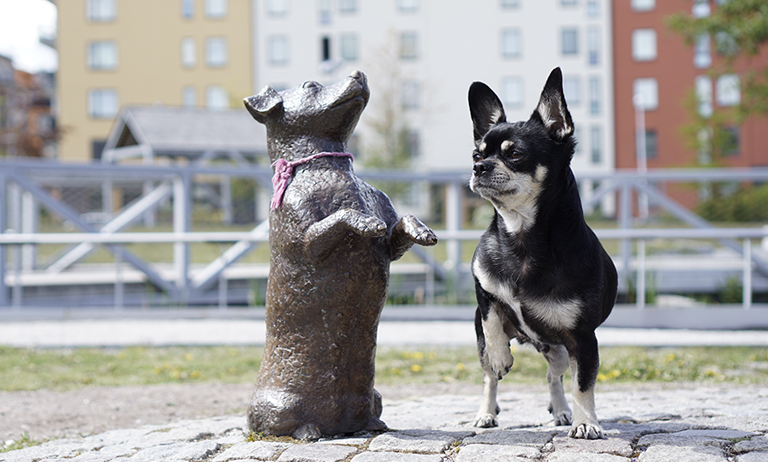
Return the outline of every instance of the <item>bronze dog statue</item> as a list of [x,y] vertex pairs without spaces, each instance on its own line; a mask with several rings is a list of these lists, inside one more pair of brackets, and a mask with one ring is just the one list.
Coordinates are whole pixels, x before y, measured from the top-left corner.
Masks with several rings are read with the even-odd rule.
[[390,262],[399,258],[414,244],[433,245],[438,241],[433,231],[410,214],[399,219],[388,197],[354,175],[351,155],[345,152],[345,146],[370,96],[365,75],[357,71],[339,83],[325,87],[313,81],[279,93],[268,87],[244,101],[248,110],[257,121],[266,125],[269,155],[275,169],[275,189],[270,216],[270,271],[267,288],[266,315],[267,335],[264,355],[248,414],[249,427],[255,432],[270,435],[289,435],[299,439],[314,439],[323,436],[387,428],[381,420],[381,397],[373,387],[377,327],[387,296]]

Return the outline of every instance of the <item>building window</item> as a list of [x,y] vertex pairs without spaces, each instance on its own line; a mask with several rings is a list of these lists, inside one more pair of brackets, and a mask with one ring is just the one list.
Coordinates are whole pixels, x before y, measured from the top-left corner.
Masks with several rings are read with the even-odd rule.
[[318,0],[318,15],[320,24],[330,24],[332,20],[332,0]]
[[601,113],[602,99],[602,87],[600,77],[593,76],[589,78],[589,110],[590,114],[594,115],[598,115]]
[[219,19],[227,17],[228,5],[227,0],[205,0],[205,14],[208,18],[213,19]]
[[646,155],[646,159],[654,159],[658,157],[658,136],[656,130],[647,130],[645,133],[645,141]]
[[656,110],[658,107],[658,81],[654,78],[642,78],[634,80],[633,84],[633,101],[636,106],[640,106],[644,110]]
[[522,56],[522,35],[520,29],[503,29],[501,32],[501,54],[503,58],[518,58]]
[[197,105],[197,94],[196,89],[192,86],[185,86],[182,91],[182,105],[187,108],[196,107]]
[[190,19],[194,17],[195,4],[195,0],[181,0],[181,10],[182,18],[186,19]]
[[87,64],[89,69],[94,70],[112,70],[116,68],[118,63],[117,50],[117,44],[113,41],[95,41],[88,44]]
[[631,8],[635,11],[650,11],[654,10],[655,6],[655,0],[631,0]]
[[587,0],[587,16],[590,17],[598,17],[600,14],[600,1],[598,0]]
[[656,31],[652,29],[637,29],[632,32],[632,56],[635,61],[651,61],[656,59],[657,55],[657,48]]
[[738,75],[732,74],[718,76],[715,86],[715,92],[717,104],[724,107],[735,106],[740,104],[740,81]]
[[284,16],[288,14],[288,0],[266,0],[266,10],[268,15],[273,17],[277,17]]
[[208,37],[205,42],[205,48],[206,64],[210,67],[217,68],[221,68],[226,66],[228,62],[228,58],[227,41],[225,37]]
[[410,109],[418,109],[420,106],[420,86],[417,80],[407,80],[402,83],[401,94],[401,104],[403,108]]
[[212,85],[206,88],[206,108],[212,110],[221,110],[229,108],[229,96],[226,90],[219,86]]
[[581,84],[579,76],[564,76],[563,81],[563,89],[566,99],[567,104],[571,106],[575,106],[581,104]]
[[723,127],[723,142],[721,150],[722,156],[726,157],[737,156],[740,152],[740,131],[738,127]]
[[321,37],[320,46],[321,62],[330,61],[331,59],[331,42],[330,37]]
[[287,36],[279,35],[269,36],[267,40],[267,54],[268,60],[271,65],[286,65],[289,60],[289,45]]
[[345,61],[352,62],[357,61],[358,57],[358,44],[357,35],[352,33],[346,33],[340,35],[340,47],[341,59]]
[[86,17],[88,21],[95,22],[110,22],[115,20],[117,12],[116,4],[116,0],[86,0]]
[[588,63],[591,65],[596,65],[600,64],[601,59],[601,29],[597,26],[590,26],[587,30]]
[[566,56],[571,55],[578,55],[578,30],[575,28],[566,28],[561,30],[561,50],[562,54]]
[[117,93],[116,89],[110,88],[103,88],[101,89],[92,89],[88,91],[88,115],[93,118],[100,119],[111,119],[115,117],[118,111],[119,106]]
[[695,79],[695,85],[696,95],[698,102],[698,111],[701,116],[706,117],[711,117],[713,110],[713,106],[712,83],[711,78],[707,76],[697,76]]
[[590,144],[591,162],[593,165],[597,165],[601,163],[603,158],[602,147],[602,131],[600,126],[592,126],[590,129]]
[[697,37],[694,47],[694,53],[693,62],[695,67],[701,69],[709,68],[712,64],[712,60],[710,48],[710,37],[708,34],[704,34]]
[[692,15],[697,18],[702,18],[710,16],[711,11],[709,3],[709,0],[694,0],[694,4],[692,7]]
[[400,35],[400,59],[416,59],[418,56],[418,37],[417,33],[412,31],[402,32]]
[[522,107],[524,104],[524,90],[523,79],[520,77],[506,77],[502,79],[501,94],[502,100],[504,105],[513,108]]
[[405,146],[407,150],[407,153],[410,158],[415,158],[419,156],[420,152],[421,144],[420,135],[418,131],[414,130],[408,130],[405,136]]
[[715,46],[718,54],[722,56],[731,57],[735,56],[738,53],[739,49],[738,45],[732,35],[724,31],[720,31],[715,34]]
[[519,8],[521,5],[521,0],[500,0],[500,4],[502,8]]
[[400,12],[414,12],[418,11],[419,7],[419,0],[397,0],[397,7]]
[[197,50],[195,38],[187,37],[182,39],[181,46],[181,58],[182,66],[186,68],[192,68],[196,66],[197,62]]
[[346,13],[344,14],[355,13],[357,10],[357,0],[339,0],[338,8],[340,13]]

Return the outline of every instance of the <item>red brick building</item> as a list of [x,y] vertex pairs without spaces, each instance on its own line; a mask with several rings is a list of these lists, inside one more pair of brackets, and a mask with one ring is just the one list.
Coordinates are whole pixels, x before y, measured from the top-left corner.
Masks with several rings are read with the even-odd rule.
[[[636,127],[637,116],[632,97],[638,93],[644,95],[647,156],[647,168],[692,167],[707,162],[707,154],[700,153],[686,140],[681,128],[692,120],[691,109],[686,108],[686,100],[696,108],[696,100],[690,97],[698,93],[700,103],[697,109],[704,115],[720,108],[735,107],[740,99],[738,73],[751,67],[768,68],[768,50],[764,49],[762,54],[750,60],[741,57],[735,64],[735,74],[712,78],[711,72],[723,62],[715,38],[704,37],[693,47],[686,44],[681,35],[673,32],[666,25],[665,18],[675,13],[684,12],[700,16],[710,14],[717,7],[718,1],[682,0],[622,0],[613,3],[614,74],[616,145],[616,168],[637,168]],[[752,116],[740,126],[729,127],[735,146],[719,160],[725,166],[768,166],[768,117]]]

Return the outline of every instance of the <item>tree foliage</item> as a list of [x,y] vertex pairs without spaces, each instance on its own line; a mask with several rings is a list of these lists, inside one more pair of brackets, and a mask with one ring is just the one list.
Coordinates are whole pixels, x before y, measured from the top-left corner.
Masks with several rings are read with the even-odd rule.
[[[692,14],[678,13],[667,18],[667,24],[675,32],[681,35],[689,46],[693,46],[701,35],[709,35],[713,40],[717,53],[725,59],[716,61],[710,73],[716,76],[735,73],[734,66],[737,61],[745,60],[749,63],[763,51],[768,40],[768,3],[764,0],[728,0],[718,4],[711,14],[703,17],[696,17]],[[747,70],[738,73],[741,84],[741,101],[736,115],[739,122],[751,115],[768,115],[768,67],[759,69],[749,65]]]

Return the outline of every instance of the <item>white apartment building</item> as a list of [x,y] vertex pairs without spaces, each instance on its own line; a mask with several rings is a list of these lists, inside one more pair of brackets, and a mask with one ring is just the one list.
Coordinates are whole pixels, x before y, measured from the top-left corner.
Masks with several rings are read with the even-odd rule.
[[372,97],[356,131],[356,139],[351,147],[364,153],[370,142],[370,121],[380,116],[381,107],[394,100],[402,104],[398,117],[406,117],[414,171],[462,170],[470,172],[473,143],[467,96],[470,83],[479,79],[493,88],[504,102],[509,120],[526,120],[535,107],[549,72],[555,67],[562,67],[567,101],[577,128],[579,147],[572,163],[575,172],[610,172],[615,168],[611,28],[611,1],[604,0],[253,0],[254,88],[258,90],[269,84],[278,91],[311,80],[330,85],[358,68],[367,74]]

